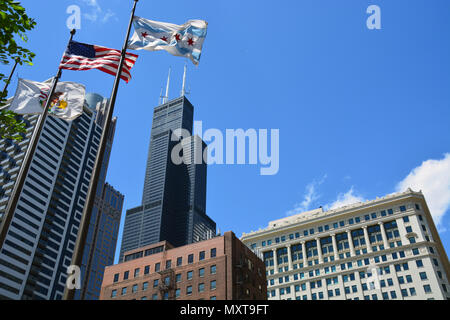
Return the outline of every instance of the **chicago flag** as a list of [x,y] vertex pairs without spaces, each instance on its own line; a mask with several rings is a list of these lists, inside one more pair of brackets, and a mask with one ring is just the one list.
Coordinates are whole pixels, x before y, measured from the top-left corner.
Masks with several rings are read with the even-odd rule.
[[129,49],[139,50],[143,49],[153,51],[164,50],[176,56],[188,57],[196,66],[199,62],[203,43],[207,33],[207,22],[203,20],[190,20],[182,25],[178,25],[169,23],[153,21],[135,16],[133,19],[134,29],[134,33],[128,44]]

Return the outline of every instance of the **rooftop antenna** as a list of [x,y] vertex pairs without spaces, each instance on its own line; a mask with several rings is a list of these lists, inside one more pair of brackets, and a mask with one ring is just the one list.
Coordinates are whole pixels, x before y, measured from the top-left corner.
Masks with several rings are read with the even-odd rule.
[[159,105],[161,105],[164,98],[163,93],[163,87],[161,87],[161,89],[159,99]]
[[163,103],[167,103],[168,102],[169,94],[170,79],[171,67],[169,67],[169,71],[168,76],[166,88],[166,93],[163,99]]
[[186,92],[185,88],[186,82],[187,65],[186,62],[184,66],[183,80],[182,85],[181,96],[185,96]]

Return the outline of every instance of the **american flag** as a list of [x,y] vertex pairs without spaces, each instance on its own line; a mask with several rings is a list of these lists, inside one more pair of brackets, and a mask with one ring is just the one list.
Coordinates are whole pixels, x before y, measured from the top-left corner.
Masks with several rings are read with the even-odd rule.
[[[87,44],[74,41],[70,41],[67,49],[64,54],[60,67],[61,69],[76,70],[85,70],[98,69],[102,71],[115,76],[118,70],[121,55],[121,51],[100,46]],[[128,83],[131,78],[130,71],[134,64],[138,56],[127,52],[125,58],[120,78]]]

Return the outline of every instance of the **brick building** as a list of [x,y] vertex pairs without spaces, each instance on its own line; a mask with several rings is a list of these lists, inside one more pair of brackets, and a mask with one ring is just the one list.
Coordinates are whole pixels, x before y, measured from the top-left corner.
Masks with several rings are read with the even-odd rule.
[[226,232],[223,236],[219,236],[206,240],[175,248],[166,241],[160,242],[124,253],[124,262],[116,265],[106,267],[101,290],[100,299],[105,300],[115,299],[122,300],[157,300],[161,299],[200,300],[267,300],[267,286],[264,262],[248,248],[231,232]]

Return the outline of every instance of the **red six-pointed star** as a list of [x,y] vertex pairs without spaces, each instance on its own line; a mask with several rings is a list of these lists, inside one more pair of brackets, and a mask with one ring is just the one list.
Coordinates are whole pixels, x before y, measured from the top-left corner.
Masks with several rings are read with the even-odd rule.
[[160,38],[162,40],[166,42],[169,41],[166,39],[168,38],[164,36]]
[[194,42],[192,38],[189,38],[188,40],[188,44],[191,46],[193,46]]
[[140,34],[144,37],[145,37],[149,34],[146,32],[144,32]]
[[181,39],[181,35],[180,34],[176,34],[175,37],[176,41],[180,41]]

